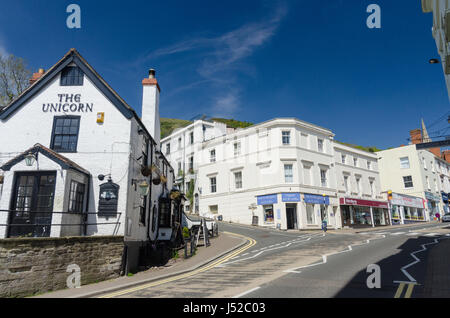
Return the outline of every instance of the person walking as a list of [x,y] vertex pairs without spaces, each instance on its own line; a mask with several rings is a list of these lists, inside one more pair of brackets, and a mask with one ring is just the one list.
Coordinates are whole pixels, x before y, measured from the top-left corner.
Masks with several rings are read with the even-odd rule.
[[328,221],[326,216],[325,216],[322,222],[322,229],[324,233],[324,235],[327,231],[327,225]]

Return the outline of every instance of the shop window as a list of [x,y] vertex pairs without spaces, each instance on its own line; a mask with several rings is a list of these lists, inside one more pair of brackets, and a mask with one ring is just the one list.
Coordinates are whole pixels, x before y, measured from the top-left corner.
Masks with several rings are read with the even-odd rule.
[[413,187],[413,183],[412,176],[404,176],[403,179],[405,188],[411,188]]
[[218,214],[218,205],[213,205],[209,206],[209,212],[212,214]]
[[83,212],[83,206],[85,191],[85,185],[81,183],[75,181],[71,181],[70,189],[69,202],[69,212]]
[[310,204],[306,204],[306,210],[307,220],[307,224],[311,225],[316,224],[315,220],[314,205]]
[[263,206],[264,214],[264,222],[267,223],[273,223],[274,221],[273,205],[265,205]]
[[58,152],[76,152],[79,132],[80,120],[80,116],[56,116],[54,120],[52,135],[51,140],[51,149]]
[[63,86],[82,86],[83,84],[84,73],[83,72],[79,67],[75,67],[69,66],[62,70],[61,77],[60,85]]

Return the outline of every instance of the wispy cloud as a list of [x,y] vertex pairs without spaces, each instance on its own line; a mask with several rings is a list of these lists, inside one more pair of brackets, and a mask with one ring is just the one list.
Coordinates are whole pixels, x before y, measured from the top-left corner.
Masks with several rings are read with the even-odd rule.
[[[220,95],[211,97],[211,106],[208,110],[214,112],[216,116],[220,114],[230,116],[239,109],[240,91],[232,84],[236,82],[238,76],[244,74],[248,75],[248,67],[245,59],[249,57],[259,48],[268,42],[275,34],[281,22],[287,13],[287,7],[283,4],[279,4],[272,14],[258,22],[247,23],[238,28],[217,36],[207,37],[206,36],[187,39],[156,50],[141,59],[139,63],[145,63],[151,60],[169,58],[173,59],[183,54],[189,53],[194,62],[193,66],[200,78],[197,82],[203,84],[208,83],[214,88],[220,88]],[[192,87],[192,83],[175,90],[179,92]],[[210,94],[215,94],[213,89]]]

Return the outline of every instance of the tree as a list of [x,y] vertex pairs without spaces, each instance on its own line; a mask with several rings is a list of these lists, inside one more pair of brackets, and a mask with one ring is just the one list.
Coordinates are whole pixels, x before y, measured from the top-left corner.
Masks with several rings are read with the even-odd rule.
[[11,55],[5,56],[0,55],[0,107],[8,105],[12,100],[23,92],[29,85],[29,80],[32,74],[32,73],[27,67],[25,62],[22,58]]

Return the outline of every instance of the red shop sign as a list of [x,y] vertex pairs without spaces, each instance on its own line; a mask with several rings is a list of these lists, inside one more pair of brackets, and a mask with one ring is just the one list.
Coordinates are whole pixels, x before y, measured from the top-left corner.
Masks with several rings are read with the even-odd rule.
[[365,206],[381,208],[388,208],[388,203],[386,202],[375,201],[358,199],[348,198],[340,198],[340,204],[343,205],[348,205]]

